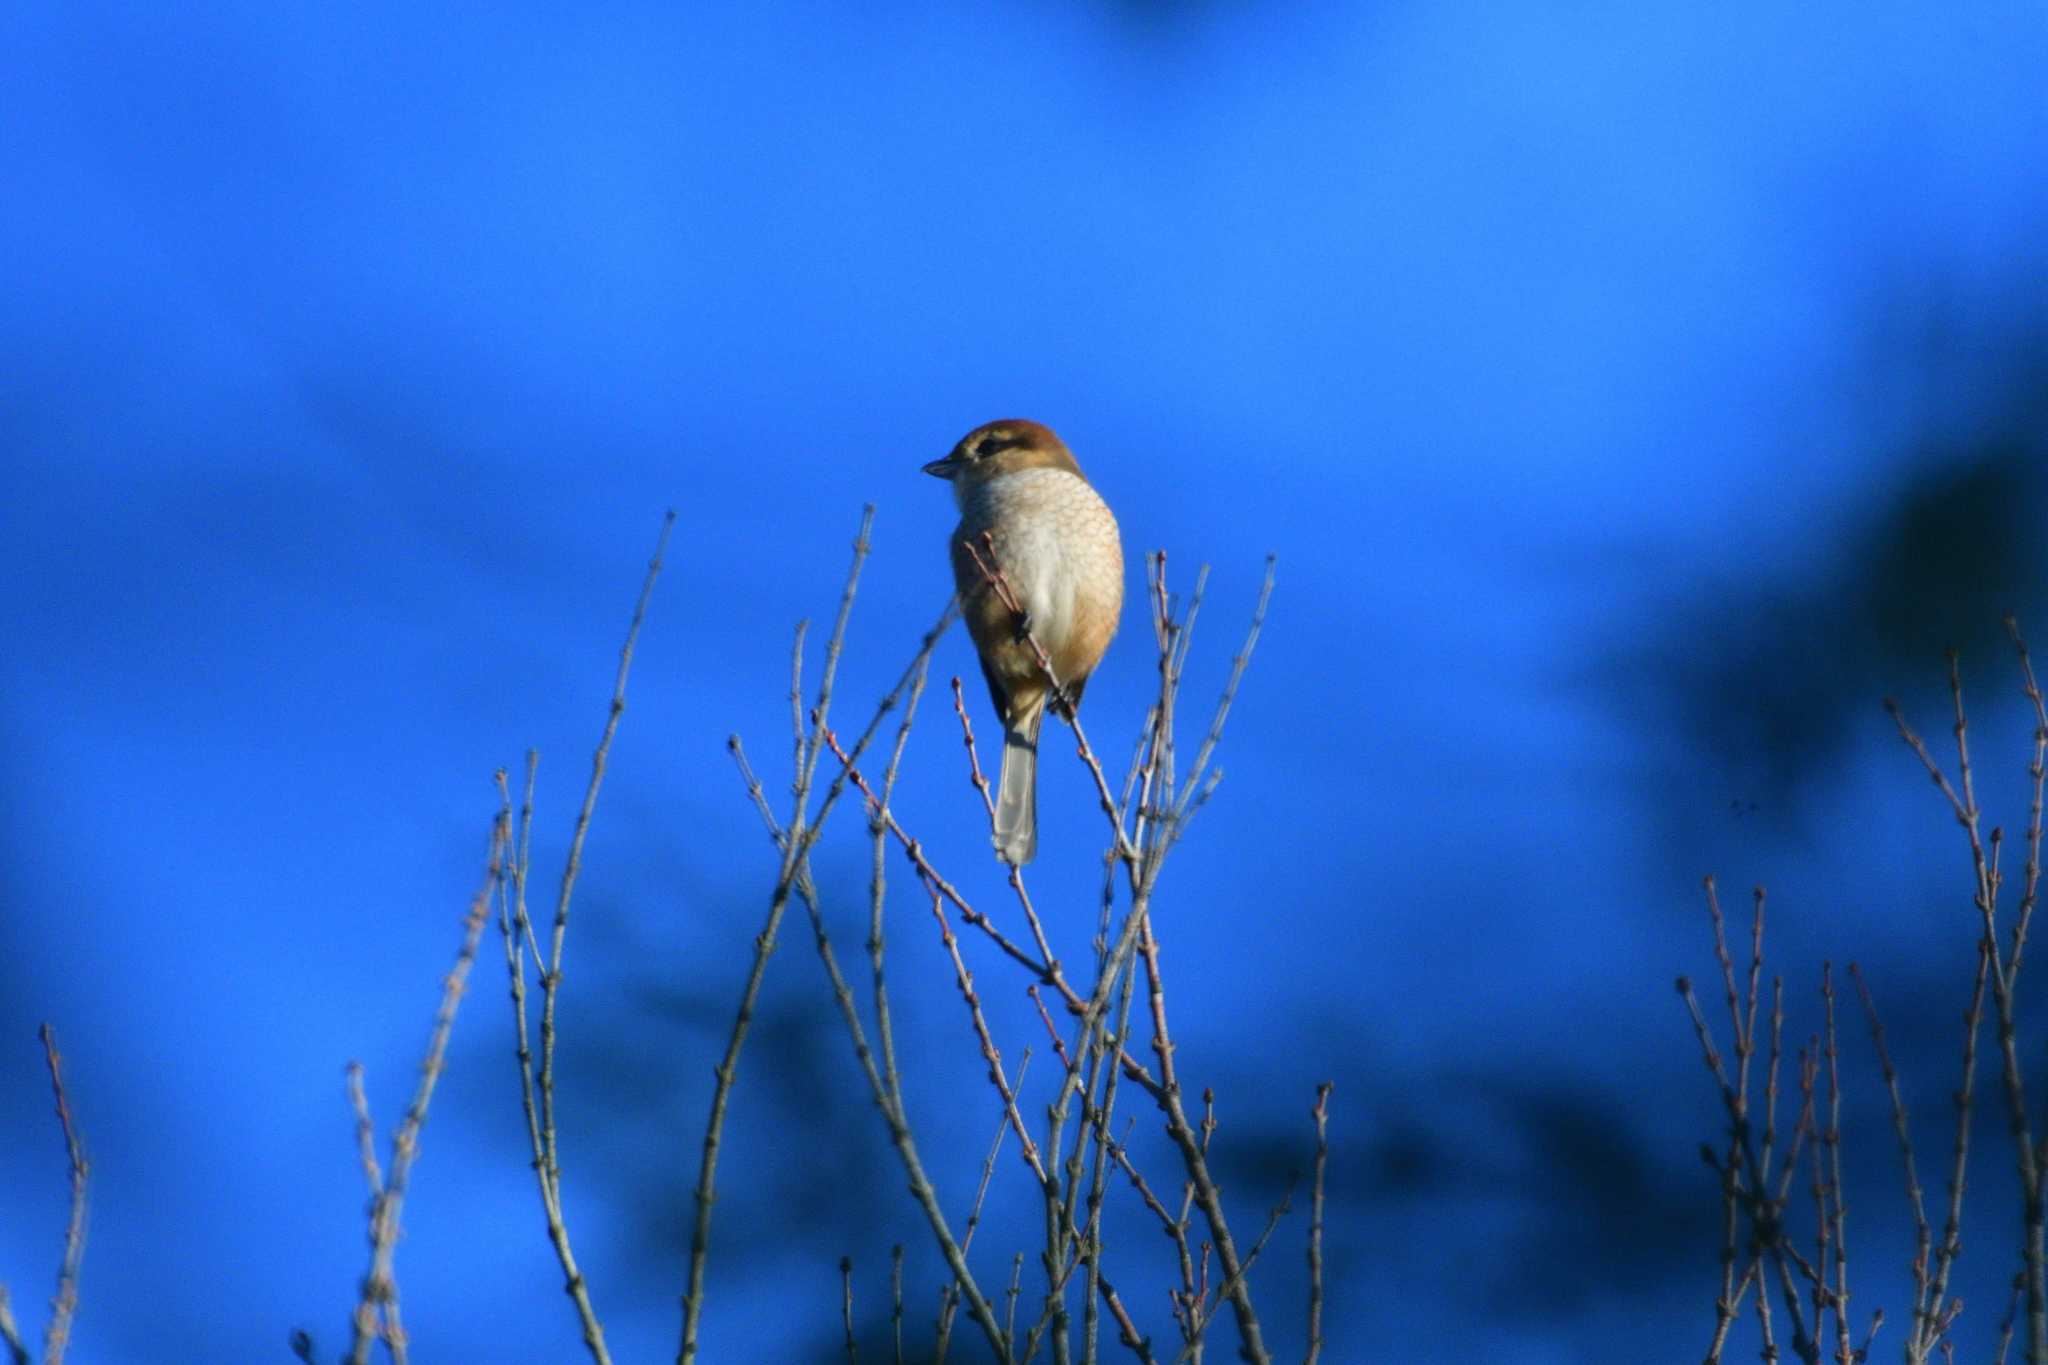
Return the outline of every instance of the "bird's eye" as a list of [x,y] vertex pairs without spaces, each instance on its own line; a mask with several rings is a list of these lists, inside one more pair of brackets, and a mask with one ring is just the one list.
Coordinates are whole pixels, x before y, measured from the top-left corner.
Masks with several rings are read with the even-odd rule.
[[976,459],[985,459],[1014,444],[1014,439],[1001,434],[990,434],[980,439],[973,448],[973,453]]

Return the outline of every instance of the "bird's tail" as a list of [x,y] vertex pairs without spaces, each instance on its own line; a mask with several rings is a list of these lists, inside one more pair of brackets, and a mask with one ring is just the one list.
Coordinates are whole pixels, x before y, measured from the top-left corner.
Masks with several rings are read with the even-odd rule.
[[1041,693],[1029,700],[1016,703],[1007,725],[994,819],[994,841],[999,855],[1014,866],[1029,864],[1036,852],[1035,792],[1037,747],[1044,715],[1045,694]]

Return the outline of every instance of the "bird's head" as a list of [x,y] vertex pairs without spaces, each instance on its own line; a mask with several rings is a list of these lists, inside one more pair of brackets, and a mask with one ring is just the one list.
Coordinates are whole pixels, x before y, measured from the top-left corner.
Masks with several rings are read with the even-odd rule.
[[960,497],[971,487],[999,475],[1037,467],[1064,469],[1077,475],[1081,472],[1071,453],[1057,435],[1039,422],[1022,419],[1003,419],[979,426],[960,440],[945,458],[923,465],[924,472],[951,481]]

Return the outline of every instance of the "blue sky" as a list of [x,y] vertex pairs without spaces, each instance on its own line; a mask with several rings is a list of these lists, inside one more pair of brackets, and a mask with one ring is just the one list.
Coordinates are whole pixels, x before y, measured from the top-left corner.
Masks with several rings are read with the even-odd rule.
[[[839,693],[848,724],[882,693],[945,596],[950,500],[918,467],[988,417],[1035,416],[1063,433],[1139,549],[1215,567],[1189,695],[1219,685],[1271,551],[1280,587],[1222,759],[1229,777],[1170,868],[1161,911],[1185,1069],[1221,1094],[1238,1218],[1255,1225],[1307,1148],[1312,1085],[1333,1077],[1333,1355],[1399,1339],[1411,1359],[1585,1360],[1705,1338],[1713,1283],[1711,1178],[1692,1156],[1715,1116],[1668,979],[1708,968],[1696,879],[1772,883],[1788,973],[1860,955],[1909,1062],[1945,1067],[1971,949],[1952,831],[1884,727],[1880,693],[1938,707],[1942,644],[1971,645],[2009,826],[2023,818],[2024,732],[1995,614],[2040,607],[2041,274],[2048,235],[2048,27],[2030,7],[1200,7],[1035,5],[978,8],[670,7],[35,7],[0,18],[0,610],[0,800],[0,1084],[5,1114],[0,1278],[33,1310],[54,1270],[64,1188],[32,1030],[57,1025],[97,1174],[77,1360],[279,1359],[294,1326],[335,1348],[365,1250],[340,1067],[360,1056],[382,1121],[399,1113],[484,845],[492,769],[542,751],[541,866],[558,866],[634,588],[666,507],[680,513],[585,872],[565,991],[565,1162],[578,1240],[621,1359],[672,1351],[683,1211],[709,1079],[774,866],[722,748],[739,731],[777,792],[785,781],[789,630],[830,615],[863,502],[878,518]],[[778,957],[737,1112],[706,1338],[713,1359],[804,1358],[833,1341],[841,1253],[876,1291],[894,1240],[928,1289],[938,1277],[798,934]],[[422,1358],[575,1355],[521,1155],[504,992],[487,943],[426,1140],[399,1265]],[[920,1119],[957,1204],[994,1118],[922,907],[900,901],[902,1017],[932,1056]],[[939,695],[913,740],[899,810],[995,898]],[[1085,947],[1099,850],[1083,775],[1048,762],[1038,886]],[[1114,754],[1135,734],[1152,676],[1135,616],[1089,690],[1090,730]],[[1903,1310],[1881,1108],[1871,1110],[1869,1295]],[[866,845],[849,821],[819,855],[855,949]],[[1299,1211],[1263,1269],[1276,1304],[1298,1302]],[[1030,1233],[1023,1196],[991,1218],[989,1276]],[[1977,1304],[2005,1280],[1999,1209],[1986,1207]],[[1008,1052],[1033,1041],[1014,989],[999,1006]],[[973,676],[965,640],[948,640],[937,668]],[[1922,1071],[1930,1119],[1953,1080]]]

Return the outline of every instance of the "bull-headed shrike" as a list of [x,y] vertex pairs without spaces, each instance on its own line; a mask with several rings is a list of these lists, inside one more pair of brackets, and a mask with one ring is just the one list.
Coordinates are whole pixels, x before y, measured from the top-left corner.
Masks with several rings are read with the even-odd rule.
[[[950,481],[962,517],[949,542],[960,605],[1006,735],[993,824],[998,855],[1017,867],[1031,861],[1036,849],[1035,790],[1037,744],[1051,688],[1032,641],[1045,651],[1068,706],[1074,708],[1118,627],[1123,597],[1123,565],[1117,522],[1059,437],[1038,422],[1009,418],[980,426],[961,439],[945,458],[924,465],[925,472]],[[1003,601],[976,558],[989,561],[1015,595],[1022,617]]]

